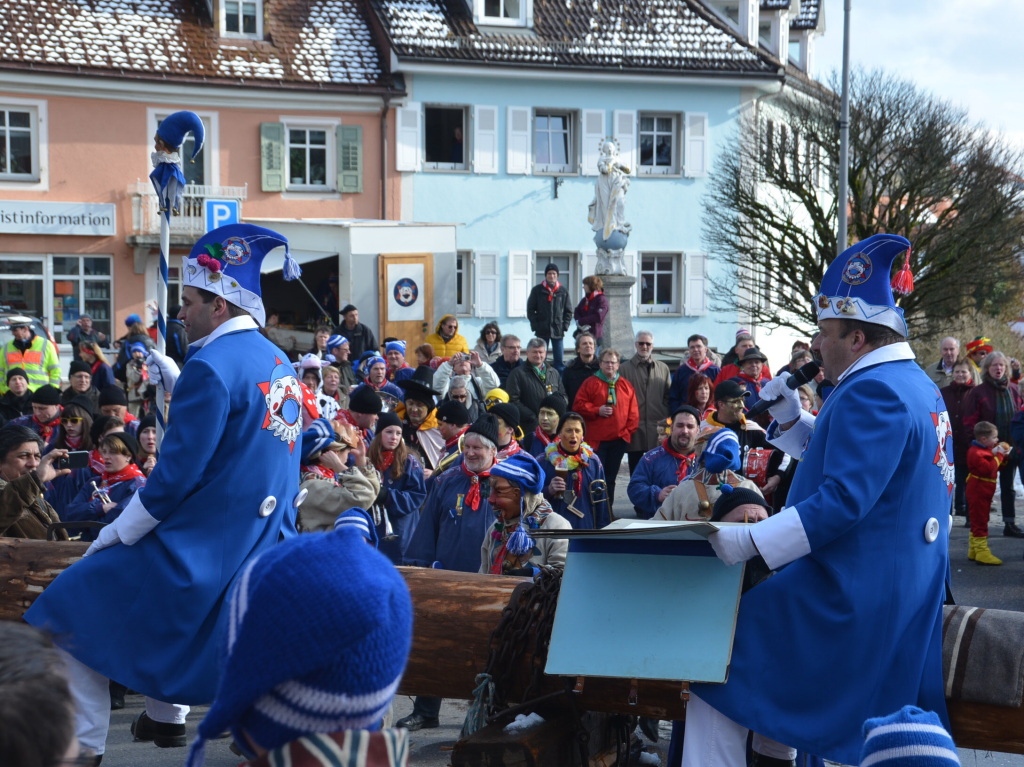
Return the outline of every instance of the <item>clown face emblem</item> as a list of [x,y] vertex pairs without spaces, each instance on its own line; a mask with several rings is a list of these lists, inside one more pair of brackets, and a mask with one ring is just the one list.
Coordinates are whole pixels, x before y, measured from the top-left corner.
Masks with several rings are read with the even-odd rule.
[[872,266],[869,257],[863,254],[853,254],[849,259],[843,271],[842,280],[846,283],[852,285],[858,285],[864,283],[870,278]]
[[288,443],[290,451],[301,434],[302,424],[302,391],[291,367],[278,361],[270,381],[259,384],[259,388],[263,392],[267,408],[262,427],[270,431],[284,442]]
[[404,307],[411,306],[418,299],[418,286],[414,280],[407,278],[403,278],[396,282],[393,293],[395,299],[398,304]]

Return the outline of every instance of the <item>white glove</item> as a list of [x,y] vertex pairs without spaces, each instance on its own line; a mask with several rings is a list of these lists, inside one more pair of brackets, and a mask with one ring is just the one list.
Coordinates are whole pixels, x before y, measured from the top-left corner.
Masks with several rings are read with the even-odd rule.
[[154,349],[147,356],[146,361],[149,371],[150,383],[163,388],[164,392],[171,393],[180,373],[178,366],[172,359]]
[[781,400],[770,407],[769,411],[777,422],[784,424],[799,418],[802,409],[797,389],[792,389],[787,386],[787,381],[792,375],[788,373],[783,373],[763,385],[759,393],[760,399],[768,401],[777,399]]
[[710,534],[708,539],[717,556],[727,565],[732,565],[749,560],[758,554],[751,533],[751,525],[735,525],[721,528],[716,532]]
[[83,555],[83,557],[88,557],[96,552],[121,542],[116,525],[112,523],[101,528],[95,541],[89,547]]

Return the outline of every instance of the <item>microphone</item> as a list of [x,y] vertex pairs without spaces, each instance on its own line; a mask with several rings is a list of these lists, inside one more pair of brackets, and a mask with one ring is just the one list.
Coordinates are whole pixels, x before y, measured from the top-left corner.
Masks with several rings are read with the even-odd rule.
[[[795,389],[802,385],[810,382],[816,377],[820,370],[819,364],[812,361],[802,366],[786,380],[786,385],[790,390]],[[752,418],[760,415],[768,411],[770,407],[784,399],[780,397],[772,400],[768,400],[762,399],[747,411],[747,417]]]

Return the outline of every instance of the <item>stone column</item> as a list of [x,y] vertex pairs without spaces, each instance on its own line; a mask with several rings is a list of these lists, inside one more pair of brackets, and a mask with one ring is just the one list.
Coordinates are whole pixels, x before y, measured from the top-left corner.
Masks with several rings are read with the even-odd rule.
[[634,343],[634,332],[632,322],[631,289],[636,280],[633,276],[605,274],[601,275],[604,285],[604,292],[609,304],[609,310],[605,318],[602,348],[612,348],[618,351],[623,359],[631,358],[635,352]]

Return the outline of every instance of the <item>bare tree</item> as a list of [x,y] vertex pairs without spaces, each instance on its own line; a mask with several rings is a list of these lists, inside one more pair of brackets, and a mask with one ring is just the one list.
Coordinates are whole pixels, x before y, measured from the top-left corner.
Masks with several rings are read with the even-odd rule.
[[[911,266],[915,276],[915,291],[900,300],[913,334],[924,336],[942,332],[942,320],[973,309],[993,316],[1019,309],[1021,294],[1021,253],[1024,242],[1024,187],[1021,156],[997,137],[969,121],[966,111],[917,88],[914,84],[887,73],[857,71],[851,79],[849,231],[851,243],[881,232],[905,235],[912,243]],[[812,301],[825,270],[837,253],[838,98],[834,89],[789,89],[759,115],[747,115],[740,125],[740,140],[720,156],[708,185],[704,237],[711,255],[729,266],[730,279],[716,283],[711,304],[749,314],[757,324],[807,331],[816,321]]]

